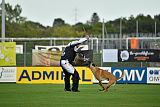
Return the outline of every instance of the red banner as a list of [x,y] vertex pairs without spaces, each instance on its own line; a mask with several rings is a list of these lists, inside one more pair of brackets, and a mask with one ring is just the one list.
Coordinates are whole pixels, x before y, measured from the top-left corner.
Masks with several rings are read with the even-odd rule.
[[130,40],[131,42],[131,49],[137,49],[137,39],[132,39]]

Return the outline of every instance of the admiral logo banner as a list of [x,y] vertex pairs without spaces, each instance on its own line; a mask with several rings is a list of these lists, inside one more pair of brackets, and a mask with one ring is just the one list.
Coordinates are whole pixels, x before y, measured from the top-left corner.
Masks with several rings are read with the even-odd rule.
[[3,42],[5,43],[0,43],[0,66],[16,66],[16,42]]
[[134,50],[119,50],[118,53],[118,62],[160,62],[160,50],[148,49],[136,49]]
[[[64,84],[64,82],[65,74],[63,72],[61,67],[17,67],[17,78],[16,83],[49,83]],[[78,72],[80,77],[79,79],[79,83],[82,84],[93,84],[92,73],[92,72],[89,68],[85,67],[75,67],[75,68]],[[72,79],[70,82],[72,83]]]

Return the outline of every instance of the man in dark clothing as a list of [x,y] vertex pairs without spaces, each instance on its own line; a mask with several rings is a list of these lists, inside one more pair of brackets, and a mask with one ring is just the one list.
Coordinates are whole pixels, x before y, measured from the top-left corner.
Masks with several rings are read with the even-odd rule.
[[[89,37],[87,34],[87,38],[82,38],[78,41],[73,41],[68,44],[63,53],[61,57],[60,64],[60,65],[62,68],[65,74],[65,79],[64,77],[65,84],[65,88],[64,90],[66,91],[79,92],[78,88],[79,82],[79,75],[75,68],[72,65],[73,62],[76,56],[76,52],[77,52],[79,47],[81,43],[85,42],[88,38],[89,41]],[[70,78],[71,74],[73,78],[72,82],[73,81],[72,89],[70,89]]]

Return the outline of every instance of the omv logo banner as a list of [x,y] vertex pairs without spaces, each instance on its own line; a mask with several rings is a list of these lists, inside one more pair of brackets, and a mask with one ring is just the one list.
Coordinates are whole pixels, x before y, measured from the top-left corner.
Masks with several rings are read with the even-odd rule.
[[147,83],[156,83],[160,84],[160,68],[156,68],[150,67],[148,68],[147,69]]
[[111,73],[115,75],[117,77],[115,78],[119,78],[122,74],[123,69],[124,71],[124,77],[117,81],[117,83],[147,83],[147,68],[113,68],[115,67],[111,68]]

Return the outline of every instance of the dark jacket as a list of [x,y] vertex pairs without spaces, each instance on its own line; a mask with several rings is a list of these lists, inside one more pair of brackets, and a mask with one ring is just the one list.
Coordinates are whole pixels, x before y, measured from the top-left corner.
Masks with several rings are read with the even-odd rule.
[[76,56],[76,51],[75,53],[74,48],[75,44],[74,46],[67,46],[64,51],[64,52],[61,57],[61,60],[68,60],[71,65],[74,60]]

